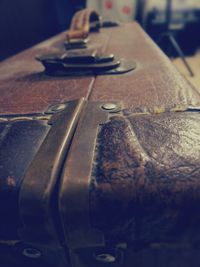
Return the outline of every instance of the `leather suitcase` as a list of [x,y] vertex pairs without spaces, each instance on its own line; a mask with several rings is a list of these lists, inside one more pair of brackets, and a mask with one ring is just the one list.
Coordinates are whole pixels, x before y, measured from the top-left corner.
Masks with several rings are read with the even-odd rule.
[[1,63],[0,68],[1,81],[0,86],[0,203],[0,266],[106,266],[171,266],[199,266],[200,220],[199,210],[200,196],[199,176],[200,142],[200,123],[199,111],[200,95],[176,70],[165,56],[135,22],[116,27],[103,29],[98,33],[91,33],[88,46],[104,53],[111,54],[136,62],[136,68],[130,72],[116,75],[49,76],[44,74],[42,65],[34,59],[34,56],[64,51],[65,34],[64,33],[19,54]]

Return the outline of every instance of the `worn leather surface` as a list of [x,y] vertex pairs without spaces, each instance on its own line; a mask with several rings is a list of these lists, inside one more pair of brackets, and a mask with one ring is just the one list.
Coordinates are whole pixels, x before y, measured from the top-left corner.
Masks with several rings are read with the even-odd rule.
[[103,31],[110,37],[105,51],[109,53],[111,52],[120,57],[136,61],[138,67],[131,73],[129,73],[120,77],[114,76],[96,77],[94,89],[89,100],[115,101],[119,101],[123,102],[125,106],[131,107],[164,105],[165,106],[172,106],[179,103],[193,103],[196,105],[199,101],[199,94],[195,92],[188,83],[178,72],[172,65],[170,61],[141,29],[136,23],[130,23],[114,29],[107,29]]
[[91,202],[94,226],[106,233],[106,239],[112,243],[119,243],[123,242],[137,246],[145,246],[152,243],[185,243],[194,244],[200,241],[199,227],[200,219],[199,209],[200,199],[200,139],[199,135],[200,129],[200,112],[167,112],[159,114],[146,114],[130,113],[126,116],[116,115],[101,127],[96,148],[96,160],[93,172],[93,182],[91,188]]
[[0,239],[17,239],[17,227],[19,227],[19,206],[18,202],[19,196],[19,192],[25,171],[26,171],[32,160],[38,151],[48,132],[50,127],[45,121],[30,120],[26,119],[27,120],[21,121],[22,120],[0,122],[0,212],[2,215],[0,226]]
[[[136,114],[136,107],[152,107],[157,106],[172,107],[176,105],[200,105],[200,95],[191,86],[174,68],[170,62],[143,32],[135,22],[118,28],[106,29],[100,33],[95,33],[90,36],[90,46],[95,47],[107,53],[113,53],[120,57],[135,60],[138,68],[129,74],[118,76],[57,78],[44,75],[42,66],[33,58],[39,54],[62,51],[65,34],[60,35],[5,61],[0,64],[0,114],[6,114],[43,112],[50,105],[78,98],[83,96],[90,101],[120,101],[125,112],[114,115],[111,120],[100,126],[95,153],[96,157],[93,167],[93,176],[90,193],[91,221],[93,226],[101,230],[105,235],[105,239],[108,245],[122,243],[142,249],[135,260],[139,267],[148,265],[148,258],[154,261],[154,250],[142,250],[155,244],[186,244],[186,248],[192,248],[190,255],[194,253],[193,246],[199,246],[199,224],[200,220],[199,209],[200,194],[199,177],[199,171],[200,121],[198,112],[192,113],[184,112],[176,113],[172,111],[159,114]],[[156,263],[155,266],[165,266],[163,262],[162,251],[158,251],[161,265]],[[185,247],[181,253],[185,254]],[[131,256],[135,255],[131,249]],[[165,265],[171,267],[176,265]]]
[[[0,63],[0,114],[15,113],[25,113],[42,112],[46,110],[49,105],[55,104],[81,98],[82,97],[88,98],[93,86],[94,81],[94,77],[51,77],[44,74],[42,65],[35,60],[35,56],[53,53],[56,53],[64,51],[64,41],[66,41],[65,33],[58,36],[25,51]],[[108,36],[104,34],[95,34],[91,38],[90,47],[99,48],[99,50],[107,44]]]
[[61,52],[64,48],[63,43],[66,37],[64,33],[36,46],[5,61],[0,64],[0,114],[11,113],[27,113],[44,111],[49,105],[86,96],[91,101],[97,100],[108,101],[113,100],[123,102],[124,107],[165,105],[170,106],[181,103],[198,105],[200,101],[200,96],[195,90],[175,69],[171,63],[140,28],[135,22],[122,26],[109,29],[102,29],[100,33],[92,33],[90,36],[90,42],[89,47],[96,48],[107,53],[113,53],[118,57],[123,57],[127,59],[136,61],[137,65],[137,69],[128,74],[117,76],[90,77],[69,78],[63,77],[56,78],[44,75],[42,66],[33,58],[37,55]]

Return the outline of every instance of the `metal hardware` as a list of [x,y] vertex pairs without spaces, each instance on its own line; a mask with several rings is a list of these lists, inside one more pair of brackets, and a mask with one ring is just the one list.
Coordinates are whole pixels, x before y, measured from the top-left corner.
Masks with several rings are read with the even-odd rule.
[[45,72],[49,75],[62,76],[71,76],[75,75],[79,76],[84,75],[104,75],[108,74],[112,75],[119,74],[123,74],[135,69],[136,67],[136,62],[128,61],[124,59],[115,59],[113,54],[107,55],[97,55],[96,52],[94,54],[94,50],[87,50],[83,54],[81,51],[75,52],[68,53],[61,55],[53,55],[37,57],[36,59],[42,63],[45,68]]
[[96,49],[87,49],[83,50],[75,50],[60,54],[53,54],[42,56],[35,56],[36,60],[40,61],[43,65],[45,65],[49,63],[51,64],[55,64],[59,62],[64,64],[73,64],[80,65],[87,64],[90,66],[94,66],[90,64],[96,64],[112,62],[114,61],[114,55],[112,54],[99,55]]
[[67,41],[64,43],[65,47],[66,50],[77,49],[82,49],[87,48],[87,44],[89,40],[90,39],[69,39],[71,40]]
[[98,63],[99,62],[92,64],[80,64],[82,63],[77,64],[73,64],[65,63],[55,60],[45,60],[41,62],[44,65],[46,73],[52,75],[72,75],[72,73],[79,73],[89,72],[95,74],[107,71],[118,68],[120,65],[120,61],[118,60],[114,60],[110,62]]
[[114,257],[113,255],[104,253],[105,254],[101,253],[103,254],[96,255],[95,258],[98,262],[105,263],[112,263],[116,261],[115,255]]
[[58,266],[66,266],[67,262],[66,250],[64,248],[61,244],[61,239],[63,243],[64,235],[60,223],[57,205],[57,193],[60,174],[64,160],[68,151],[79,117],[85,102],[83,98],[78,101],[74,101],[68,102],[65,109],[52,115],[49,123],[51,126],[49,132],[25,174],[20,190],[19,199],[19,208],[23,227],[18,231],[21,239],[24,242],[29,244],[34,247],[36,246],[42,253],[44,261],[49,261],[54,258],[58,257],[60,258]]
[[68,104],[56,104],[58,105],[54,105],[48,108],[48,110],[44,113],[48,114],[51,114],[57,112],[59,112],[65,109],[67,105]]
[[115,75],[124,74],[136,69],[136,62],[127,60],[125,59],[120,59],[120,63],[119,67],[116,68],[111,70],[106,71],[101,73],[101,75]]
[[98,32],[102,26],[102,25],[101,21],[92,21],[94,22],[90,22],[90,32]]
[[113,110],[117,108],[116,104],[114,103],[104,103],[106,104],[102,105],[102,108],[105,110]]
[[42,254],[41,253],[38,249],[34,248],[25,248],[22,253],[23,255],[29,258],[36,259],[40,258]]
[[[31,131],[40,125],[45,128],[44,135],[36,149],[34,155],[29,156],[30,160],[23,170],[19,173],[19,177],[24,178],[20,182],[20,188],[16,203],[18,204],[19,208],[14,216],[20,216],[21,229],[17,228],[19,224],[16,221],[16,232],[19,236],[21,241],[28,245],[20,249],[20,253],[27,257],[34,259],[39,258],[42,254],[42,260],[49,262],[52,257],[62,257],[62,263],[58,266],[65,266],[64,264],[67,259],[66,250],[61,244],[66,245],[69,249],[69,255],[72,261],[77,249],[88,248],[105,247],[104,235],[98,230],[92,227],[90,219],[90,205],[88,200],[90,183],[93,167],[97,135],[102,123],[106,122],[113,111],[118,105],[114,103],[104,103],[107,110],[102,108],[103,103],[98,102],[86,103],[84,99],[78,101],[74,101],[50,107],[47,112],[55,111],[53,115],[37,114],[30,114],[31,121],[27,120],[25,116],[15,116],[20,120],[4,122],[0,126],[4,124],[18,125],[25,123]],[[8,183],[13,186],[13,178],[9,177]],[[112,256],[112,251],[107,253],[98,253],[98,255],[103,254],[107,254]],[[34,128],[29,128],[30,124],[34,124]],[[9,153],[5,158],[12,158]],[[11,120],[11,115],[5,118]],[[78,193],[79,199],[76,198]]]
[[[146,110],[131,109],[127,115],[112,116],[120,108],[118,103],[87,102],[82,98],[79,102],[70,102],[66,104],[66,108],[50,116],[43,116],[49,119],[52,126],[48,125],[49,122],[39,121],[35,126],[41,125],[47,127],[39,148],[33,156],[34,160],[25,167],[29,170],[25,173],[20,171],[20,177],[24,177],[24,181],[16,181],[22,185],[19,204],[22,221],[24,228],[19,231],[24,246],[18,251],[20,256],[24,261],[28,260],[20,254],[34,260],[41,257],[39,262],[48,259],[48,264],[43,266],[53,266],[52,259],[56,261],[62,257],[62,263],[58,262],[59,267],[66,266],[67,259],[70,259],[71,266],[91,266],[109,264],[115,266],[128,266],[138,252],[134,254],[138,247],[132,247],[127,243],[110,243],[109,237],[106,232],[104,233],[96,229],[105,229],[98,226],[94,214],[92,194],[93,181],[98,182],[99,176],[94,167],[99,164],[98,157],[106,153],[98,154],[98,146],[104,144],[103,140],[99,138],[102,129],[107,123],[120,122],[122,118],[136,127],[140,122],[140,118],[134,117],[134,112],[141,112]],[[38,119],[43,118],[42,114],[31,114],[33,121],[29,121],[22,117],[26,121],[7,121],[0,124],[0,133],[4,131],[4,125],[20,125],[25,122],[29,126],[34,123],[34,118]],[[180,115],[185,124],[185,118],[192,119],[199,114],[178,114],[159,108],[158,111],[166,112],[166,119],[171,115],[176,116],[175,123]],[[1,167],[11,158],[14,153],[4,154],[0,152]],[[167,249],[175,249],[169,245],[152,244],[149,248],[154,250]],[[8,177],[7,181],[13,192],[13,177]],[[109,152],[112,145],[106,133],[105,137],[110,145],[105,144]],[[141,145],[134,140],[134,151]],[[29,151],[25,150],[27,155],[19,160],[24,162]],[[102,216],[105,215],[105,204],[102,208]],[[6,146],[14,147],[7,140]],[[194,131],[198,134],[198,123]],[[14,164],[18,167],[18,161],[14,160]],[[30,127],[28,134],[35,128]],[[5,119],[12,119],[11,114]],[[146,133],[148,141],[149,132]],[[14,219],[11,224],[16,224]],[[20,151],[17,145],[16,150]],[[121,139],[119,134],[117,139]],[[160,113],[157,117],[162,116]],[[124,124],[120,127],[124,128]]]
[[188,106],[186,110],[186,111],[191,112],[200,112],[200,107],[198,106]]
[[[89,187],[94,157],[96,138],[98,133],[99,125],[107,120],[110,113],[100,108],[103,104],[90,101],[84,109],[73,139],[67,159],[64,165],[61,181],[59,200],[59,203],[61,218],[63,222],[63,226],[68,246],[73,250],[74,249],[87,247],[102,246],[104,245],[104,238],[101,232],[91,227],[89,209]],[[81,219],[81,225],[80,222],[80,217]]]
[[116,27],[120,26],[120,22],[118,21],[116,21],[112,20],[114,21],[110,20],[103,20],[102,22],[102,26],[103,28]]
[[70,51],[62,55],[61,58],[62,62],[72,64],[86,63],[87,64],[94,63],[97,52],[95,49],[87,49],[83,50],[76,50]]

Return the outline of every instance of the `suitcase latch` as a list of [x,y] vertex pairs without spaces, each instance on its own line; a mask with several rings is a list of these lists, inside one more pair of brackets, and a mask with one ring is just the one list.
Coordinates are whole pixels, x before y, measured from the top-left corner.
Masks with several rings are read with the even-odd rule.
[[73,50],[60,54],[56,54],[41,56],[35,58],[42,63],[45,68],[45,73],[49,75],[62,76],[69,76],[98,75],[108,75],[121,74],[126,73],[136,68],[136,62],[130,61],[123,59],[118,59],[112,54],[102,54],[98,53],[95,49],[80,49],[78,50]]

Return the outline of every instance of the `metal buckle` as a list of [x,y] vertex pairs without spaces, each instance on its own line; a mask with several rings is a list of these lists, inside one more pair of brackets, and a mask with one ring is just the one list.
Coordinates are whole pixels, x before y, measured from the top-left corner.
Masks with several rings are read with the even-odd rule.
[[49,115],[53,114],[49,122],[51,128],[25,175],[21,186],[19,204],[21,218],[24,226],[20,229],[20,238],[41,253],[48,263],[50,250],[53,255],[59,252],[60,257],[64,257],[69,249],[71,260],[73,262],[78,260],[75,251],[90,248],[95,253],[96,249],[105,246],[104,235],[96,229],[91,226],[89,210],[89,190],[95,153],[96,140],[99,128],[102,123],[106,122],[111,114],[119,111],[119,106],[114,103],[109,103],[92,102],[86,103],[84,99],[80,99],[82,100],[69,102],[65,104],[57,105],[49,108],[46,113]]
[[64,43],[65,48],[66,50],[77,49],[83,49],[87,48],[87,45],[89,40],[88,38],[86,39],[70,39]]
[[54,260],[59,256],[59,266],[64,266],[67,262],[66,251],[62,244],[63,236],[59,220],[59,215],[57,211],[57,194],[59,178],[62,167],[63,164],[81,112],[85,102],[84,98],[77,101],[72,101],[65,104],[57,105],[49,108],[46,114],[53,114],[49,122],[51,128],[40,148],[37,154],[34,158],[25,175],[21,186],[19,200],[20,217],[21,217],[23,227],[20,229],[19,233],[22,240],[30,245],[28,246],[35,248],[40,251],[46,261],[50,263],[54,256]]
[[33,155],[28,167],[20,182],[18,201],[20,221],[20,229],[18,229],[18,237],[23,244],[21,247],[21,253],[24,257],[32,259],[40,258],[44,265],[50,266],[53,262],[60,261],[56,265],[60,267],[66,266],[70,257],[71,264],[73,265],[75,261],[79,261],[79,257],[76,256],[76,252],[82,250],[93,251],[94,254],[98,252],[97,258],[101,260],[102,249],[105,245],[104,236],[99,230],[93,228],[90,221],[89,192],[90,180],[92,176],[92,170],[95,154],[95,149],[97,136],[100,125],[107,121],[112,112],[119,112],[119,106],[114,103],[107,104],[96,102],[87,103],[83,98],[78,101],[72,101],[50,107],[44,114],[16,115],[11,115],[3,116],[0,124],[11,123],[31,122],[44,121],[47,126],[47,130],[37,149],[37,153]]
[[[104,235],[98,230],[92,227],[90,215],[90,203],[89,198],[92,175],[93,165],[95,161],[95,150],[97,137],[100,125],[106,122],[112,114],[120,111],[120,106],[116,103],[88,102],[84,108],[71,144],[67,159],[66,160],[63,169],[60,186],[59,195],[59,210],[62,222],[66,242],[70,252],[72,266],[76,266],[80,261],[84,261],[84,257],[89,259],[93,264],[97,263],[98,259],[95,259],[94,254],[104,250],[100,249],[105,247]],[[89,257],[86,256],[89,250]]]
[[105,55],[98,55],[96,51],[91,49],[92,50],[76,51],[70,52],[58,55],[39,56],[35,58],[42,63],[45,68],[45,72],[49,75],[60,76],[68,76],[97,75],[106,75],[122,74],[130,71],[136,69],[136,63],[132,61],[128,61],[124,59],[115,59],[113,54]]

